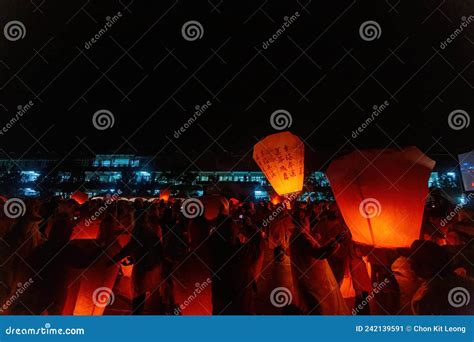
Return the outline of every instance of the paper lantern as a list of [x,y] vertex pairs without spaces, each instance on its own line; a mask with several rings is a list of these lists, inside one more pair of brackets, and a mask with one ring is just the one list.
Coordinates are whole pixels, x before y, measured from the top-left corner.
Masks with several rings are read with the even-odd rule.
[[99,235],[99,231],[100,221],[96,220],[93,221],[89,219],[86,221],[87,220],[82,220],[74,226],[73,232],[70,238],[70,240],[96,239]]
[[273,205],[277,205],[281,203],[281,199],[279,195],[274,194],[270,196],[270,200]]
[[71,199],[75,200],[77,203],[81,205],[88,201],[89,198],[87,194],[83,192],[79,191],[76,191],[71,195]]
[[70,257],[74,258],[74,265],[69,266],[65,271],[68,284],[64,290],[67,293],[61,315],[103,315],[106,308],[114,303],[115,297],[113,290],[114,285],[118,276],[119,266],[110,263],[111,258],[121,250],[121,246],[117,243],[113,243],[104,250],[101,250],[96,240],[75,240],[70,243],[73,247],[74,254]]
[[229,201],[233,206],[237,206],[239,204],[239,200],[235,198],[233,198],[233,197],[229,199]]
[[159,195],[159,199],[162,200],[166,201],[166,203],[169,199],[170,195],[170,190],[168,189],[161,189]]
[[204,215],[206,219],[211,220],[216,219],[220,212],[225,215],[229,214],[229,202],[224,196],[218,195],[210,195],[202,197],[198,200],[202,203],[204,210]]
[[268,136],[259,142],[254,146],[253,157],[256,162],[274,189],[280,196],[287,194],[301,191],[303,186],[304,170],[304,143],[296,136],[288,132],[283,132]]
[[419,238],[425,204],[428,193],[428,180],[435,163],[414,146],[401,151],[397,150],[372,150],[356,151],[332,162],[327,171],[327,176],[330,182],[336,200],[345,221],[351,231],[354,242],[378,247],[392,248],[401,247],[409,247],[413,241]]
[[342,282],[340,286],[341,295],[345,298],[354,298],[355,296],[355,291],[351,275],[347,273],[348,274],[345,274]]

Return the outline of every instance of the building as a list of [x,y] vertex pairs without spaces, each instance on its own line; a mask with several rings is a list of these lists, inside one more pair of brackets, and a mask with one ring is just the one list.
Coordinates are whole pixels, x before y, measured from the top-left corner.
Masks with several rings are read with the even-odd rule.
[[[0,194],[26,196],[54,195],[67,197],[78,189],[94,196],[120,191],[126,196],[158,196],[161,189],[170,189],[173,195],[179,197],[198,196],[215,191],[242,198],[266,199],[272,191],[263,173],[254,169],[226,171],[222,170],[186,169],[179,171],[172,170],[169,166],[165,167],[151,157],[132,154],[100,154],[92,158],[81,158],[64,161],[58,158],[36,158],[16,160],[0,158]],[[456,194],[462,202],[462,188],[460,175],[458,169],[442,167],[433,171],[429,180],[429,188],[436,188]],[[302,199],[310,196],[313,200],[331,199],[332,195],[328,181],[323,172],[315,171],[307,174]]]

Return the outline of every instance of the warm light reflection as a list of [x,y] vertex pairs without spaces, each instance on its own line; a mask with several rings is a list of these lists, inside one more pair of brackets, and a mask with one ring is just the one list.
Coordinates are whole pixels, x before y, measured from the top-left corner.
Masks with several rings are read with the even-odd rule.
[[76,191],[71,195],[71,199],[75,200],[77,203],[81,205],[88,201],[89,197],[86,193],[80,191]]

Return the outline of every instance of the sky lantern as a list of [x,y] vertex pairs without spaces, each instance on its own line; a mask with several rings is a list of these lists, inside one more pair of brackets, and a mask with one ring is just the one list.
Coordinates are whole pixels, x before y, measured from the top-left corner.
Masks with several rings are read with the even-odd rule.
[[170,190],[168,189],[160,189],[159,195],[159,199],[162,200],[164,200],[166,203],[169,199],[170,195]]
[[283,195],[301,191],[303,186],[304,172],[304,144],[299,137],[287,131],[268,136],[259,142],[254,146],[253,157],[256,162],[278,195]]
[[414,146],[403,150],[358,150],[333,161],[328,168],[327,173],[334,195],[343,217],[351,231],[354,242],[377,247],[386,248],[409,247],[413,241],[419,238],[425,204],[428,193],[428,180],[435,163]]
[[202,207],[205,218],[209,220],[212,220],[218,217],[219,213],[227,215],[229,212],[229,202],[224,196],[218,195],[209,195],[201,197],[198,201]]
[[108,306],[113,305],[115,298],[115,294],[113,290],[119,271],[119,266],[115,264],[111,263],[111,258],[119,252],[122,248],[120,244],[114,243],[108,246],[106,250],[102,249],[95,240],[89,239],[76,240],[69,243],[73,246],[70,265],[64,270],[67,284],[64,288],[65,293],[63,305],[61,311],[61,315],[102,315]]
[[99,233],[100,220],[93,220],[88,219],[80,221],[74,226],[72,236],[71,234],[70,240],[96,239],[98,237]]
[[77,203],[81,205],[88,201],[89,197],[86,193],[80,191],[76,191],[71,195],[71,199],[75,200]]
[[277,194],[273,194],[270,196],[270,200],[273,205],[277,205],[281,203],[281,198]]
[[[68,275],[72,281],[68,288],[67,309],[70,312],[63,312],[63,314],[71,315],[89,315],[98,316],[102,315],[107,307],[113,305],[115,299],[115,295],[113,289],[119,270],[119,266],[110,263],[111,258],[120,251],[121,247],[118,243],[110,246],[104,254],[94,260],[92,264],[88,264],[86,268],[70,269]],[[82,240],[77,246],[83,247],[81,250],[93,250],[97,243],[92,240]],[[80,252],[76,257],[81,258]]]

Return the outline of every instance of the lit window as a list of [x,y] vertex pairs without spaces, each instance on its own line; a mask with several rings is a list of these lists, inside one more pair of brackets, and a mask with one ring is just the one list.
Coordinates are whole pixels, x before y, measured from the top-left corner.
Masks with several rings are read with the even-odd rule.
[[447,172],[447,176],[452,178],[455,179],[456,177],[456,176],[455,172]]
[[130,161],[130,159],[128,158],[119,158],[114,160],[112,165],[115,167],[119,167],[128,166]]

